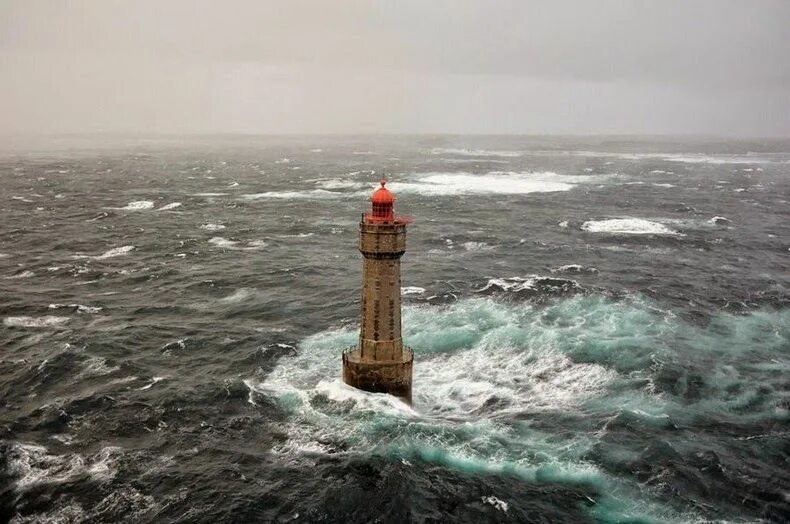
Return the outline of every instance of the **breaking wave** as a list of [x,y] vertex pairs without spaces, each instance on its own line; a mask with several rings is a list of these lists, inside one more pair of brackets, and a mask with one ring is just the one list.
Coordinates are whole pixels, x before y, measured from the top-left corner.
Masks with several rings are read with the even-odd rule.
[[[245,380],[253,405],[267,396],[291,414],[282,427],[289,437],[275,451],[294,460],[307,460],[316,454],[361,453],[383,454],[409,462],[417,460],[467,472],[513,475],[531,483],[557,483],[584,486],[597,491],[599,500],[592,511],[621,518],[687,520],[694,516],[675,512],[653,501],[651,490],[609,472],[589,459],[612,446],[607,459],[625,467],[644,450],[620,450],[624,443],[614,445],[607,435],[622,423],[657,430],[703,417],[779,420],[788,415],[777,410],[784,398],[779,378],[768,384],[750,382],[741,354],[758,340],[767,353],[778,356],[790,339],[790,315],[786,312],[757,312],[745,317],[721,315],[707,329],[693,326],[637,296],[617,303],[597,296],[575,296],[541,308],[531,304],[503,304],[487,298],[467,299],[445,307],[407,306],[404,310],[404,340],[416,349],[413,409],[386,395],[365,393],[343,385],[339,377],[340,350],[355,342],[358,333],[353,327],[327,330],[307,338],[262,381]],[[603,422],[595,431],[556,434],[556,429],[522,423],[541,411],[563,419],[585,415]],[[703,383],[690,397],[690,374]],[[774,326],[775,334],[765,338],[765,326]],[[780,356],[781,367],[790,371],[790,362]]]
[[38,328],[57,327],[66,323],[71,319],[68,317],[47,315],[39,317],[21,316],[14,316],[4,318],[3,324],[8,327]]
[[520,173],[512,172],[492,172],[485,175],[477,175],[466,173],[430,173],[414,177],[415,181],[399,182],[391,182],[390,187],[397,193],[413,193],[432,196],[447,196],[471,194],[523,194],[547,192],[569,191],[578,183],[591,180],[591,177],[582,177],[562,175],[552,172]]
[[212,237],[208,242],[213,245],[220,248],[232,250],[258,250],[267,246],[266,242],[262,240],[252,240],[245,243],[241,241],[232,240],[221,237]]
[[581,229],[585,231],[596,233],[622,234],[629,235],[644,235],[648,234],[657,235],[682,236],[680,233],[658,222],[637,218],[619,218],[594,221],[586,221],[581,225]]
[[134,211],[139,210],[146,210],[151,209],[155,206],[153,201],[133,201],[123,207],[115,208],[109,208],[111,209],[126,210],[130,210]]
[[93,256],[87,255],[73,255],[73,258],[84,258],[98,260],[103,260],[120,256],[125,255],[129,253],[135,249],[135,246],[127,245],[113,248],[101,254]]
[[431,154],[436,155],[452,155],[476,157],[520,157],[524,155],[523,151],[503,150],[469,149],[461,148],[435,148],[431,150]]

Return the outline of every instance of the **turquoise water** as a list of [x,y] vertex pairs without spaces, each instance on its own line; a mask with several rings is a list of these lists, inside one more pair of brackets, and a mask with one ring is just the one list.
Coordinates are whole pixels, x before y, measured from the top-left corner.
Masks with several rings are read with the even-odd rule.
[[[359,392],[327,377],[338,376],[339,349],[354,343],[358,332],[352,327],[330,330],[311,336],[300,344],[295,357],[283,360],[264,383],[250,384],[254,391],[274,392],[283,406],[293,414],[285,454],[323,453],[340,448],[413,462],[433,463],[468,474],[486,473],[509,476],[534,484],[566,484],[583,488],[590,498],[580,504],[600,521],[694,521],[704,516],[665,499],[662,472],[635,478],[632,471],[657,452],[663,458],[713,452],[723,455],[778,456],[786,443],[790,396],[786,384],[790,363],[790,312],[759,310],[746,315],[718,314],[705,326],[694,325],[639,295],[616,300],[594,296],[575,296],[540,307],[485,298],[466,299],[444,307],[413,305],[404,308],[404,341],[420,350],[414,376],[414,405],[411,409],[386,396]],[[753,424],[767,433],[728,438],[709,435],[700,442],[699,427]],[[622,433],[640,435],[639,440],[620,439]]]

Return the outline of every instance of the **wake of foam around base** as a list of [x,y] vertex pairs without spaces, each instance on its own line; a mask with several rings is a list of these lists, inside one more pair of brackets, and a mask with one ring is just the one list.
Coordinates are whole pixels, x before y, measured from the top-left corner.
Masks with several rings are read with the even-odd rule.
[[[787,421],[790,415],[780,407],[786,400],[780,380],[755,382],[747,375],[754,365],[769,365],[790,373],[790,362],[782,352],[790,343],[790,312],[755,312],[747,316],[720,315],[703,328],[684,322],[639,296],[617,301],[581,294],[540,307],[522,303],[503,303],[487,298],[465,299],[447,306],[407,305],[403,312],[404,340],[415,349],[413,408],[389,396],[354,390],[340,381],[340,351],[357,341],[358,331],[352,326],[323,331],[305,339],[295,353],[284,357],[263,381],[245,380],[253,405],[256,394],[270,397],[290,415],[282,428],[289,439],[274,451],[295,460],[311,455],[343,452],[381,453],[409,461],[420,460],[467,472],[515,475],[533,483],[566,483],[591,487],[601,493],[593,510],[603,515],[680,517],[652,503],[650,495],[630,481],[603,471],[588,458],[612,425],[625,424],[657,430],[700,419]],[[602,420],[598,432],[539,430],[522,421],[537,418],[545,424],[555,416]],[[759,346],[762,357],[753,363],[744,360],[744,352]],[[684,389],[702,381],[689,397]]]

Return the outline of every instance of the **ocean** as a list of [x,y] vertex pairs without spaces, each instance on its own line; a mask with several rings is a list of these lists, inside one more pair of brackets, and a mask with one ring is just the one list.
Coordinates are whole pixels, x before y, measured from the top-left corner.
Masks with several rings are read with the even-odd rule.
[[[439,522],[788,522],[790,512],[790,141],[700,138],[385,136],[375,137],[237,137],[81,138],[51,139],[46,145],[5,147],[0,156],[0,520],[15,522]],[[396,211],[413,217],[402,262],[404,341],[415,350],[413,404],[351,389],[340,381],[341,351],[357,341],[361,270],[356,227],[381,176],[397,197]]]

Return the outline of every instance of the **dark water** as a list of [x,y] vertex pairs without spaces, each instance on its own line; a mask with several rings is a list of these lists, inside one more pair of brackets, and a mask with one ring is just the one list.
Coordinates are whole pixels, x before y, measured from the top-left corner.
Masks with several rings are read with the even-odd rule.
[[[663,141],[424,137],[420,138],[261,138],[137,141],[99,147],[72,138],[37,149],[5,151],[0,158],[0,393],[0,519],[16,522],[309,521],[669,521],[790,521],[790,142]],[[339,382],[340,350],[355,342],[360,271],[355,225],[381,172],[389,173],[399,212],[414,215],[403,264],[405,341],[416,349],[413,410],[387,397],[352,391]]]

